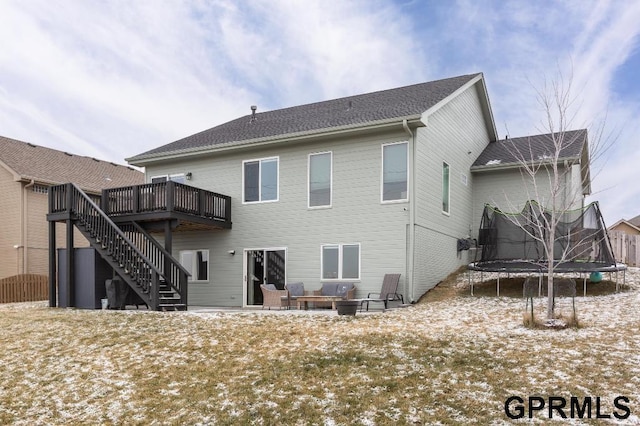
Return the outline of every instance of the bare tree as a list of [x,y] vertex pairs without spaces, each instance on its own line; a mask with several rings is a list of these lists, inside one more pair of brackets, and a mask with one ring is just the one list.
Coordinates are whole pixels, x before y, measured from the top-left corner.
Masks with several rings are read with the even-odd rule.
[[[587,132],[576,133],[573,129],[575,118],[576,103],[572,95],[572,76],[566,81],[560,73],[559,78],[536,89],[537,99],[545,113],[545,120],[538,130],[549,139],[540,145],[540,139],[505,143],[505,147],[514,158],[519,167],[528,199],[539,202],[530,204],[534,214],[510,216],[510,220],[542,247],[546,260],[544,264],[548,285],[547,320],[555,319],[554,286],[554,275],[557,265],[573,258],[581,256],[593,246],[586,235],[571,244],[558,244],[559,240],[571,239],[572,235],[558,235],[559,226],[573,209],[583,206],[583,187],[587,193],[593,176],[590,166],[596,159],[601,159],[616,139],[604,135],[604,119],[600,125],[591,126],[591,140],[587,141]],[[576,152],[578,149],[581,153],[580,185],[569,190],[565,183],[571,178],[572,166],[563,160],[567,152]],[[506,197],[511,209],[516,205]],[[582,150],[586,143],[587,150]]]

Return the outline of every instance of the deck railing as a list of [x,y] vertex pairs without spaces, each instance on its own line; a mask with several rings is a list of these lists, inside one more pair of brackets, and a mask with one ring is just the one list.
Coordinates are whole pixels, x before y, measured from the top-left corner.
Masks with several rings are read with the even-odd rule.
[[[90,238],[91,244],[101,248],[123,272],[127,276],[134,282],[142,292],[141,296],[154,310],[158,310],[159,300],[159,286],[161,276],[170,284],[170,279],[149,259],[140,250],[108,216],[81,190],[73,183],[56,186],[50,188],[49,197],[50,213],[68,213],[73,221],[80,225]],[[171,283],[174,288],[179,287]]]
[[227,196],[187,185],[171,181],[107,189],[102,191],[102,208],[108,216],[116,216],[165,211],[170,212],[179,212],[210,219],[231,222],[231,198]]
[[134,222],[121,224],[120,228],[123,232],[140,250],[154,265],[158,270],[163,271],[167,284],[180,295],[181,303],[186,305],[188,288],[187,284],[189,273],[185,268],[172,258],[172,255],[153,238],[144,231],[144,229]]

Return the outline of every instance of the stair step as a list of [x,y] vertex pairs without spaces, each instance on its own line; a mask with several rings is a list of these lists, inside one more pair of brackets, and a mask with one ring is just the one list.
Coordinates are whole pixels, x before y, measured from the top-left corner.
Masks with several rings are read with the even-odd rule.
[[179,304],[181,303],[173,304],[162,304],[162,303],[158,305],[158,309],[161,311],[186,311],[187,307],[186,304]]

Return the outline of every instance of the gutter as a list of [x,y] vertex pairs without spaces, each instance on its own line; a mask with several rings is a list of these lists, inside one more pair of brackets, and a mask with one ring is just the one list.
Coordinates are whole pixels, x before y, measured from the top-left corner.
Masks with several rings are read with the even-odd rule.
[[[302,141],[315,138],[324,137],[329,137],[348,133],[367,132],[389,128],[390,129],[397,128],[398,122],[398,118],[381,120],[376,123],[361,123],[333,128],[329,130],[325,128],[303,132],[276,135],[239,141],[234,141],[199,147],[147,155],[130,157],[125,159],[129,164],[142,167],[146,164],[160,161],[171,160],[188,157],[199,154],[207,154],[221,152],[246,147],[250,148],[284,142],[289,142]],[[421,121],[421,115],[406,116],[403,121],[420,126],[425,125]]]
[[407,291],[409,300],[413,302],[414,286],[414,273],[415,251],[415,213],[416,209],[415,186],[415,175],[416,141],[415,136],[409,127],[406,119],[403,119],[402,124],[405,131],[410,137],[409,164],[410,170],[409,189],[410,193],[409,202],[409,241],[407,273]]
[[[517,169],[522,168],[523,164],[519,162],[512,162],[508,163],[500,164],[485,165],[473,166],[469,169],[473,172],[495,171],[500,170]],[[570,161],[572,165],[574,161],[578,161],[578,157],[568,157],[564,158],[558,158],[558,163]],[[524,164],[530,166],[540,165],[544,163],[544,161],[529,161]]]
[[35,180],[31,179],[30,183],[26,184],[23,188],[22,194],[22,201],[21,230],[21,245],[23,249],[23,259],[22,272],[23,274],[27,273],[28,269],[28,253],[27,236],[28,204],[28,200],[27,189],[33,187]]

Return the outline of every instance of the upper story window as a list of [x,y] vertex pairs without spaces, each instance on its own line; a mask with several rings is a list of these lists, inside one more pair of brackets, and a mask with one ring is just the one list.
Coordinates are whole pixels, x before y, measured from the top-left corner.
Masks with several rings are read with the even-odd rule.
[[278,201],[279,189],[278,181],[279,175],[279,158],[276,157],[261,159],[243,161],[243,203]]
[[308,179],[308,205],[310,208],[317,207],[330,207],[332,194],[332,152],[324,152],[326,153],[309,154]]
[[172,181],[183,184],[187,183],[186,182],[185,174],[183,173],[179,173],[181,174],[175,174],[165,175],[155,176],[151,178],[151,183],[156,183],[165,182],[169,180]]
[[180,263],[191,275],[188,280],[191,282],[208,282],[209,262],[209,250],[184,250],[180,252]]
[[408,201],[408,142],[401,142],[382,145],[382,202],[399,201]]
[[450,213],[450,166],[446,162],[442,162],[442,212],[448,214]]

